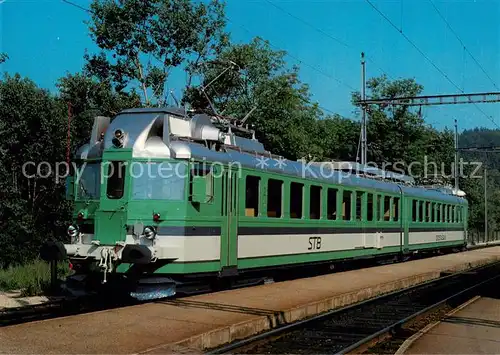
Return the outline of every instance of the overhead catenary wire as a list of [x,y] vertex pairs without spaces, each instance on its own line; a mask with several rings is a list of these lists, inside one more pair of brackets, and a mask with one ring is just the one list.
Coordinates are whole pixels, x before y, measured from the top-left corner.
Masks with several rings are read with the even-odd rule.
[[[402,29],[397,27],[393,22],[369,0],[365,1],[378,13],[397,31],[405,38],[407,42],[419,52],[438,72],[451,84],[461,92],[464,93],[464,90],[459,86],[440,68],[411,40],[402,30]],[[500,128],[498,124],[476,104],[473,105],[489,120],[496,126]]]
[[[309,22],[298,16],[293,14],[287,10],[270,0],[264,0],[268,3],[277,9],[283,12],[314,30],[348,49],[357,50],[355,47],[342,40],[338,38],[315,26]],[[371,62],[374,66],[386,76],[392,80],[395,79],[390,75],[379,65],[371,58],[367,55],[367,60]],[[357,51],[361,52],[360,50]]]
[[[310,68],[328,78],[333,80],[346,87],[356,92],[356,90],[353,86],[329,74],[324,70],[318,66],[313,65],[306,62],[294,55],[289,53],[288,51],[285,51],[285,55]],[[249,29],[242,25],[231,20],[229,17],[225,16],[226,20],[238,26],[244,30],[251,35],[254,35]],[[260,40],[267,43],[271,47],[276,50],[282,51],[284,50],[274,45],[268,40],[264,40],[258,36]]]
[[494,81],[484,68],[470,51],[453,28],[452,28],[450,24],[443,15],[434,3],[433,0],[429,0],[429,1],[439,16],[445,23],[449,29],[457,39],[463,48],[466,53],[470,56],[482,71],[485,75],[491,82],[497,90],[500,90]]

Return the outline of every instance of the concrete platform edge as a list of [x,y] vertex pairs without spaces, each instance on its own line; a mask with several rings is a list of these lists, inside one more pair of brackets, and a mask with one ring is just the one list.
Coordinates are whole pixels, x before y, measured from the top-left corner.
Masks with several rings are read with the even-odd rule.
[[[420,331],[419,331],[404,341],[403,343],[393,355],[404,355],[409,348],[413,343],[426,334],[441,323],[441,321],[437,321],[429,324]],[[476,301],[482,297],[476,296],[471,299],[449,312],[445,316],[445,318],[450,316],[465,308]]]
[[492,256],[473,262],[463,263],[450,268],[420,274],[374,286],[370,288],[361,289],[348,293],[335,295],[322,300],[281,311],[269,316],[260,316],[247,321],[226,326],[207,332],[195,335],[175,343],[165,344],[139,352],[143,354],[160,351],[164,353],[200,353],[206,350],[215,348],[262,333],[282,325],[291,323],[318,315],[331,310],[351,305],[388,293],[405,289],[429,281],[439,278],[442,272],[450,272],[457,273],[499,261],[500,257]]

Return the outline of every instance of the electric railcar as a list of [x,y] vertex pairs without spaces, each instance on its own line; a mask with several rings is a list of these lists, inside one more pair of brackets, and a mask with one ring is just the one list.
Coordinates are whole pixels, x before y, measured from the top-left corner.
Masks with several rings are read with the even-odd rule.
[[152,286],[156,295],[174,295],[177,285],[200,279],[233,280],[248,272],[271,270],[287,266],[300,266],[318,263],[331,263],[359,258],[403,257],[417,252],[463,248],[466,244],[468,203],[466,199],[450,189],[433,189],[414,185],[410,177],[358,167],[354,164],[339,167],[333,163],[312,163],[285,160],[268,153],[255,137],[243,137],[249,130],[204,114],[188,114],[180,108],[126,109],[113,119],[96,116],[90,141],[77,151],[75,172],[68,180],[67,197],[74,202],[74,223],[67,228],[69,243],[47,242],[40,253],[45,260],[69,260],[75,271],[74,279],[126,280],[134,297],[149,298]]

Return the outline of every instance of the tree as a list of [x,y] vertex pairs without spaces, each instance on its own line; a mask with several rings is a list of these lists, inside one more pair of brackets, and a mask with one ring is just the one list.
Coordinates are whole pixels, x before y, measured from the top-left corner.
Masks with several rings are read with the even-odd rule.
[[[397,170],[418,178],[432,178],[436,174],[449,178],[453,156],[453,135],[451,131],[447,130],[440,132],[426,125],[425,121],[420,112],[413,112],[417,109],[402,105],[387,106],[379,105],[371,105],[367,108],[368,114],[367,132],[368,150],[368,161],[374,163],[380,167],[385,167],[389,170]],[[423,90],[423,86],[417,83],[412,79],[403,79],[391,81],[390,82],[385,75],[368,80],[367,85],[371,98],[376,99],[415,96],[419,95]],[[356,103],[360,98],[360,93],[354,93],[352,102]]]
[[57,85],[60,92],[59,100],[70,109],[71,118],[71,138],[72,150],[80,146],[89,139],[93,123],[95,117],[100,115],[112,118],[123,109],[141,107],[141,100],[139,95],[133,90],[129,92],[116,92],[109,82],[99,82],[95,79],[79,73],[75,74],[70,74],[60,79]]
[[165,86],[170,71],[184,63],[188,72],[193,72],[200,62],[220,52],[227,42],[225,31],[224,5],[217,0],[212,0],[208,5],[187,0],[125,0],[118,2],[111,0],[94,0],[91,5],[92,17],[89,26],[90,32],[96,43],[102,51],[96,55],[85,54],[86,63],[85,70],[87,75],[94,76],[100,82],[111,82],[117,92],[133,87],[138,84],[145,105],[163,105]]
[[189,104],[197,110],[214,113],[210,105],[210,101],[219,114],[242,118],[252,111],[246,122],[254,126],[258,138],[263,142],[267,149],[291,159],[301,158],[306,155],[318,156],[323,154],[321,148],[313,142],[316,119],[321,115],[317,106],[310,104],[308,87],[300,82],[297,67],[287,68],[284,59],[285,52],[272,50],[268,43],[256,37],[251,43],[232,45],[225,48],[215,60],[215,64],[202,67],[198,73],[201,77],[201,88],[188,87],[182,102]]
[[[69,217],[69,206],[64,200],[64,179],[57,179],[55,172],[56,162],[65,161],[66,131],[66,122],[65,107],[45,90],[40,89],[33,82],[18,75],[12,76],[6,75],[0,82],[0,151],[0,243],[0,267],[25,262],[36,256],[42,241],[52,237],[60,238],[65,235],[64,226]],[[61,176],[66,172],[62,167]]]

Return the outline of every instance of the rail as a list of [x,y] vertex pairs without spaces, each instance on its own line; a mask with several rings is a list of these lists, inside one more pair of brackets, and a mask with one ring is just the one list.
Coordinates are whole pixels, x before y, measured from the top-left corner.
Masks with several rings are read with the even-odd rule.
[[444,276],[436,280],[432,280],[403,290],[397,291],[342,308],[332,310],[322,314],[274,329],[270,331],[211,350],[207,354],[223,354],[232,352],[265,353],[297,353],[301,352],[316,353],[336,353],[343,354],[355,352],[360,353],[362,349],[367,349],[389,338],[399,330],[403,325],[445,303],[465,297],[476,289],[491,281],[499,278],[500,262],[491,264]]

